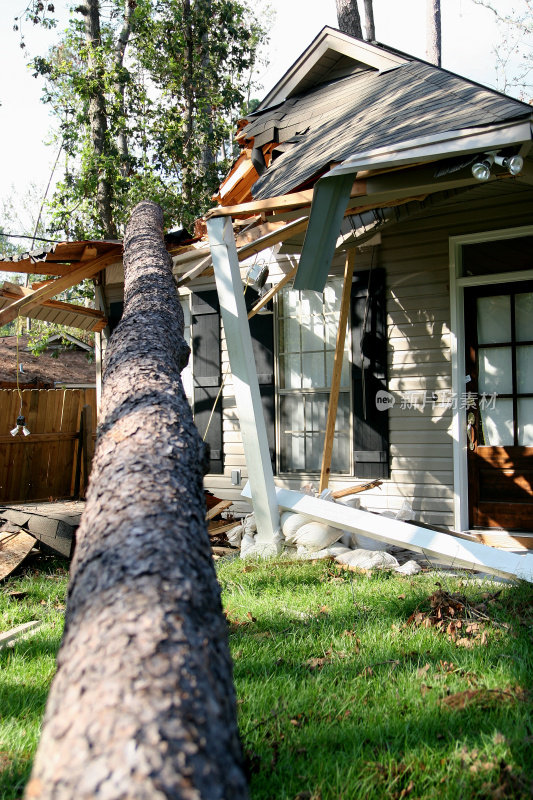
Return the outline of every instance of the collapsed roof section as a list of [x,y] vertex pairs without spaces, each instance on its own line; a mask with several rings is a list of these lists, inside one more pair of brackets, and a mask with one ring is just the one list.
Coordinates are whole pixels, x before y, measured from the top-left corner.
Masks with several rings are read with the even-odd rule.
[[[320,290],[335,249],[354,245],[359,237],[338,236],[344,218],[357,216],[352,228],[358,228],[366,239],[368,231],[360,220],[369,210],[390,209],[405,204],[405,213],[381,213],[373,229],[404,218],[430,197],[446,199],[448,193],[469,190],[480,184],[472,173],[472,163],[488,152],[526,157],[531,147],[531,106],[408,55],[360,41],[326,26],[253,113],[239,122],[237,140],[243,150],[216,196],[220,205],[207,216],[247,217],[260,213],[263,221],[309,219],[295,288]],[[303,236],[285,239],[284,247],[302,249]],[[489,180],[494,182],[512,177],[495,166]],[[533,181],[533,163],[527,163],[519,180]]]

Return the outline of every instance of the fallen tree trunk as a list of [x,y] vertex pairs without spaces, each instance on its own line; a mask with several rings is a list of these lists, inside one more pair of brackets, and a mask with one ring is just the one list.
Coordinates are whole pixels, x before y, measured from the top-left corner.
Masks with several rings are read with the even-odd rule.
[[67,605],[65,633],[58,658],[58,671],[49,696],[41,740],[26,798],[138,800],[221,798],[236,800],[247,797],[237,725],[227,632],[207,534],[202,484],[204,448],[194,424],[179,376],[189,354],[183,338],[183,315],[172,280],[169,257],[163,245],[160,207],[144,201],[134,209],[125,237],[125,311],[109,345],[105,368],[100,427],[84,515],[78,532]]

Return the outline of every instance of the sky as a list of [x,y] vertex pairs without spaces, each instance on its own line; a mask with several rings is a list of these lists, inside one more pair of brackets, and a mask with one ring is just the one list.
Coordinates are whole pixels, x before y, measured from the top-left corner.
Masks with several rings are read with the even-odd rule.
[[[1,142],[0,153],[0,201],[10,200],[19,206],[32,181],[38,186],[38,194],[43,193],[50,176],[56,153],[55,146],[49,146],[51,121],[46,108],[40,101],[42,83],[33,77],[27,63],[28,57],[43,53],[57,40],[58,28],[48,32],[27,23],[25,27],[27,49],[21,51],[19,35],[13,31],[13,19],[25,7],[25,0],[0,0],[0,103]],[[494,49],[497,45],[499,33],[492,14],[469,0],[442,0],[442,37],[443,67],[490,86],[496,86]],[[269,66],[261,69],[257,77],[265,91],[256,91],[256,97],[265,94],[284,73],[325,25],[336,27],[335,0],[268,0],[274,14],[268,49]],[[426,0],[374,0],[376,36],[379,41],[416,56],[425,57]],[[55,0],[55,9],[65,17],[70,0]],[[496,0],[496,4],[505,7],[509,0]]]

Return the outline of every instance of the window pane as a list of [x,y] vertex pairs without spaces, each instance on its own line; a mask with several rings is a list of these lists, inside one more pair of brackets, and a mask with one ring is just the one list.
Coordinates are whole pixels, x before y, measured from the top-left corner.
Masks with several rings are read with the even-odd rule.
[[301,323],[301,338],[303,351],[322,351],[324,348],[324,338],[325,334],[324,327],[324,320],[322,316],[302,316]]
[[302,293],[301,298],[301,313],[302,317],[312,315],[322,315],[323,311],[323,300],[321,292],[307,291]]
[[[278,303],[278,351],[280,380],[279,384],[280,442],[280,467],[283,472],[319,472],[321,465],[328,405],[329,391],[324,391],[330,386],[334,360],[342,285],[342,280],[336,279],[328,282],[323,293],[281,291]],[[351,466],[350,419],[350,393],[349,336],[344,354],[341,381],[341,396],[333,453],[332,470],[348,474]],[[295,408],[299,408],[301,415],[297,425]],[[347,413],[340,411],[344,403]]]
[[481,423],[482,428],[480,440],[487,446],[511,446],[514,444],[512,399],[497,398],[494,408],[487,408],[480,411]]
[[288,354],[290,355],[280,356],[279,362],[280,366],[280,387],[286,389],[297,389],[301,388],[302,378],[301,363],[299,354]]
[[337,313],[340,306],[342,291],[342,282],[338,279],[327,284],[324,289],[324,309],[325,313]]
[[[286,472],[304,471],[309,472],[318,472],[321,467],[329,397],[328,393],[305,393],[298,396],[284,395],[280,396],[281,446],[281,471]],[[348,473],[350,466],[350,410],[349,393],[343,392],[340,396],[336,423],[332,462],[332,469],[338,473]]]
[[481,297],[477,299],[477,317],[478,339],[479,344],[503,343],[511,340],[511,330],[510,295],[497,295],[499,296]]
[[325,344],[327,349],[332,350],[336,349],[336,345],[338,326],[338,318],[332,315],[328,315],[325,320]]
[[283,289],[280,293],[280,316],[285,316],[294,315],[297,313],[299,305],[299,292],[291,289]]
[[512,393],[512,352],[511,347],[493,348],[484,348],[480,347],[478,351],[479,365],[479,369],[478,388],[480,393],[486,392],[488,394],[495,392],[502,394],[508,394]]
[[282,322],[281,328],[282,332],[282,338],[280,342],[280,351],[287,353],[295,353],[300,351],[300,326],[298,320],[293,318],[285,318]]
[[533,446],[533,398],[520,398],[518,401],[518,445],[523,446]]
[[516,348],[517,374],[517,389],[518,393],[533,393],[533,346],[521,346]]
[[302,388],[325,387],[324,356],[321,351],[320,353],[304,353],[302,356]]
[[521,293],[516,295],[515,300],[515,309],[516,341],[533,341],[533,293]]

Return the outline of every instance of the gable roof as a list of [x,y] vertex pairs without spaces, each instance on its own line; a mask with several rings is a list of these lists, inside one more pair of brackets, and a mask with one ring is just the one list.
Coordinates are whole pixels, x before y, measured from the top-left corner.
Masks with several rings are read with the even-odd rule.
[[[355,153],[386,147],[411,139],[531,117],[531,106],[415,58],[401,56],[387,48],[362,42],[330,29],[324,29],[270,93],[239,134],[239,140],[258,148],[276,141],[270,165],[253,185],[252,196],[258,199],[284,194],[309,185],[334,165]],[[332,49],[341,45],[343,58],[350,49],[354,67],[352,73],[341,77],[327,77],[326,61]],[[379,56],[390,59],[388,69],[379,68]],[[269,100],[278,100],[277,106],[264,107]],[[326,53],[316,56],[321,47]],[[307,85],[305,92],[294,93]]]
[[372,68],[377,70],[384,71],[406,63],[409,59],[389,49],[385,49],[355,38],[338,30],[325,26],[306,49],[270,91],[258,106],[258,110],[270,107],[294,95],[299,94],[325,80],[329,80],[333,77],[340,77],[339,73],[349,71]]

